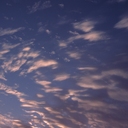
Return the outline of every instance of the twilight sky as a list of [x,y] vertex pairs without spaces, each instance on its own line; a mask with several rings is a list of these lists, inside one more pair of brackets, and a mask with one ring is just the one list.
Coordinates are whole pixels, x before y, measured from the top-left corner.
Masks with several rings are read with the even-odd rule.
[[0,128],[128,128],[128,0],[1,0],[0,3]]

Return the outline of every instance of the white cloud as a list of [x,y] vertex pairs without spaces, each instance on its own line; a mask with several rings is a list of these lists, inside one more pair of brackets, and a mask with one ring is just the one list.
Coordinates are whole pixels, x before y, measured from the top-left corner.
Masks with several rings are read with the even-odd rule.
[[36,80],[36,83],[41,85],[45,88],[50,88],[50,86],[48,86],[52,83],[50,81],[42,80]]
[[54,81],[62,81],[70,78],[70,75],[65,73],[61,74],[56,75]]
[[20,31],[26,28],[22,27],[20,27],[15,29],[9,28],[5,28],[7,29],[0,28],[0,36],[9,35],[11,35]]
[[43,98],[44,96],[43,95],[38,93],[37,96],[39,98]]
[[91,42],[102,40],[106,38],[105,34],[106,33],[102,31],[98,31],[94,30],[95,24],[97,24],[97,22],[86,20],[79,22],[73,24],[74,29],[80,30],[84,32],[84,34],[79,34],[79,33],[75,31],[75,32],[70,31],[68,32],[74,35],[68,38],[68,39],[64,41],[65,40],[60,40],[59,42],[59,46],[62,47],[67,47],[68,44],[80,39],[87,40]]
[[128,16],[123,18],[115,25],[115,28],[121,29],[122,28],[127,28],[128,30]]
[[[25,63],[26,65],[26,63],[28,59],[29,58],[33,58],[33,59],[39,56],[39,52],[37,51],[30,50],[30,47],[26,47],[22,49],[21,52],[20,52],[15,55],[11,55],[9,59],[4,58],[6,59],[5,60],[2,65],[1,67],[3,68],[5,72],[8,71],[15,72],[21,69],[21,68]],[[18,45],[7,45],[7,44],[3,46],[3,49],[8,49],[16,47]]]
[[[102,71],[101,73],[93,75],[89,75],[81,77],[77,84],[82,87],[86,88],[99,89],[105,88],[109,89],[113,89],[114,88],[115,90],[115,86],[119,83],[118,82],[112,79],[109,79],[113,76],[118,76],[123,78],[128,79],[128,73],[122,70],[116,69],[112,69],[114,70]],[[97,83],[99,82],[95,82],[103,79],[107,79],[106,80],[106,82],[104,80],[104,83],[102,84]],[[107,82],[107,85],[106,87],[106,83]]]
[[81,38],[86,39],[84,40],[89,40],[91,42],[92,41],[96,41],[104,39],[104,33],[100,31],[94,31],[90,32],[84,35],[81,35]]
[[46,33],[49,34],[51,33],[51,31],[47,29],[46,28]]
[[28,47],[26,47],[22,49],[24,50],[22,51],[28,51],[32,48]]
[[78,22],[73,24],[75,29],[82,30],[82,31],[87,32],[91,31],[94,27],[94,26],[96,23],[97,22],[86,20],[84,21]]
[[71,51],[73,52],[67,52],[67,54],[68,54],[70,58],[76,59],[80,59],[81,58],[81,54],[77,52]]
[[21,98],[18,100],[22,103],[21,106],[23,107],[32,108],[36,109],[34,108],[40,108],[40,105],[44,104],[44,102],[38,102],[34,100],[27,100],[23,98]]
[[28,73],[29,73],[42,67],[56,66],[58,63],[56,61],[52,60],[41,60],[43,59],[39,60],[33,63],[33,65],[28,69]]
[[18,71],[22,65],[26,63],[27,60],[25,59],[18,59],[16,60],[12,58],[11,57],[9,61],[5,61],[2,66],[2,67],[5,71],[10,70],[8,71],[14,72]]
[[11,87],[4,84],[0,83],[0,90],[2,90],[6,92],[8,94],[10,94],[16,96],[18,99],[22,97],[23,96],[27,96],[25,94],[16,90]]
[[94,71],[98,69],[94,67],[79,67],[78,70],[83,70],[81,71],[85,70]]

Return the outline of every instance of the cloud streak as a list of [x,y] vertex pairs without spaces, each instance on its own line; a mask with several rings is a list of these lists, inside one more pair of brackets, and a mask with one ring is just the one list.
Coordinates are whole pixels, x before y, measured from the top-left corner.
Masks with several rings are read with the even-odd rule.
[[124,28],[128,29],[128,16],[124,17],[123,17],[114,27],[119,29]]
[[0,36],[10,35],[14,35],[13,34],[25,29],[24,27],[20,27],[15,29],[9,28],[5,28],[7,29],[0,28]]

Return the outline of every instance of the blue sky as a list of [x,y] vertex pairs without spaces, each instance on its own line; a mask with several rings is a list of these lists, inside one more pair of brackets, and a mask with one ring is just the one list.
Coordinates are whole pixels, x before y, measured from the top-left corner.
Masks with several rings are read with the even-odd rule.
[[0,92],[0,127],[3,128],[128,128],[128,0],[45,0],[1,0],[0,9]]

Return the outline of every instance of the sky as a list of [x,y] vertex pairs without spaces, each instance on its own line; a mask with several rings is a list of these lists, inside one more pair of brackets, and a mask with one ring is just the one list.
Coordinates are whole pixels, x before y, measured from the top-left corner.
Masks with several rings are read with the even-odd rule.
[[128,0],[1,0],[0,7],[0,128],[128,128]]

